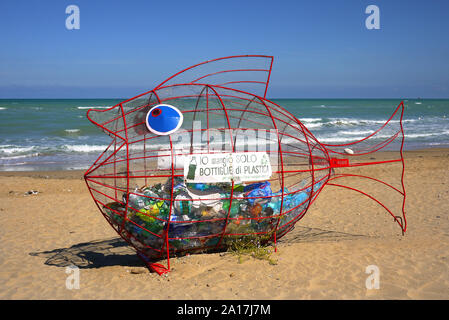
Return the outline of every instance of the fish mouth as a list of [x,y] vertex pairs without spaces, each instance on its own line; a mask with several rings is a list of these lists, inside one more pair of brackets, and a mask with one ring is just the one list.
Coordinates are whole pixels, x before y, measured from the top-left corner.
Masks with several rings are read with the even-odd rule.
[[[102,166],[106,166],[111,164],[115,160],[118,158],[121,159],[126,156],[126,140],[121,143],[117,139],[113,139],[108,146],[100,155],[94,162],[90,167],[84,174],[84,178],[90,178],[93,176],[99,176],[97,175],[108,176],[103,173],[98,173],[97,169],[101,168]],[[124,175],[126,178],[126,173]]]
[[[146,129],[145,120],[145,116],[150,108],[159,102],[159,98],[152,90],[136,97],[121,102],[107,109],[89,109],[86,114],[89,121],[99,128],[112,139],[109,145],[87,171],[84,176],[86,178],[103,175],[100,171],[108,171],[107,167],[113,164],[119,159],[121,164],[126,162],[128,156],[129,145],[140,141],[142,136],[146,137],[154,135]],[[105,166],[105,170],[96,170]],[[119,170],[115,167],[114,171]],[[126,169],[125,172],[124,177],[126,177]]]
[[126,131],[124,121],[122,103],[120,103],[107,109],[98,109],[92,108],[87,111],[86,115],[90,122],[102,130],[105,134],[109,135],[112,139],[108,146],[99,156],[85,173],[84,177],[86,181],[94,176],[101,175],[97,170],[111,161],[111,158],[119,156],[123,157],[122,153],[126,150]]

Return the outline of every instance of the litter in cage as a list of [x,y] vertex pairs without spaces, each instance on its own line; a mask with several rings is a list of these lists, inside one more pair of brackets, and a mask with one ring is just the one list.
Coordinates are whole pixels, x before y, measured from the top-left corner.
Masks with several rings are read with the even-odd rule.
[[[392,115],[380,128],[363,139],[349,143],[332,145],[319,142],[304,124],[284,108],[266,98],[274,57],[258,55],[245,55],[220,58],[200,63],[176,73],[152,90],[107,109],[88,111],[87,117],[113,139],[108,147],[85,173],[85,179],[93,199],[106,219],[122,238],[134,248],[150,269],[162,274],[170,270],[170,255],[174,254],[225,248],[238,238],[252,237],[266,243],[274,242],[293,229],[295,224],[303,217],[325,186],[337,186],[356,191],[374,200],[389,213],[405,233],[406,223],[404,212],[405,201],[403,148],[404,138],[402,123],[404,105],[402,101]],[[372,195],[348,184],[335,183],[336,179],[350,180],[357,177],[380,183],[401,198],[401,206],[394,211]],[[400,179],[398,187],[377,178],[348,173],[351,168],[394,163],[400,164]],[[395,142],[399,155],[383,161],[373,161],[366,155],[392,147]],[[167,258],[167,266],[155,262]]]

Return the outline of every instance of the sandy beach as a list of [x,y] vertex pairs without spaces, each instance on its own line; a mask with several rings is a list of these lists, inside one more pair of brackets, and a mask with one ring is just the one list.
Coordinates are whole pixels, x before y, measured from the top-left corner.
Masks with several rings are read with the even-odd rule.
[[[275,264],[249,257],[240,264],[235,255],[227,253],[198,254],[170,259],[172,270],[166,277],[150,273],[129,247],[123,242],[98,211],[85,185],[82,171],[34,172],[0,172],[0,240],[0,299],[449,299],[449,149],[429,149],[405,152],[407,197],[406,208],[408,227],[404,236],[392,217],[374,202],[348,190],[327,186],[302,220],[298,222],[294,230],[277,243],[278,252],[272,254]],[[66,288],[66,267],[73,264],[80,268],[80,288],[71,290]],[[376,265],[380,270],[379,289],[366,289],[366,267]],[[371,176],[388,175],[391,167],[373,166],[363,170]],[[38,190],[38,195],[24,195],[28,190]],[[359,188],[371,188],[366,181]],[[380,159],[383,153],[376,153],[376,159]]]

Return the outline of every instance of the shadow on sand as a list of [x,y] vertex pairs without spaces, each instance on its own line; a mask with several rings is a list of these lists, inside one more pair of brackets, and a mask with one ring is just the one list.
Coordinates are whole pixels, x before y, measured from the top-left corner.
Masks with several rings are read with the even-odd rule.
[[[81,268],[99,268],[109,266],[118,266],[141,267],[144,265],[135,252],[125,241],[118,237],[113,239],[99,240],[77,244],[67,248],[60,248],[49,251],[29,253],[32,256],[36,256],[46,259],[45,264],[60,267],[65,267],[71,265],[75,265]],[[368,237],[364,235],[357,235],[346,233],[300,226],[295,226],[297,227],[279,240],[278,244],[289,243],[325,241],[332,241],[353,240]]]
[[67,248],[60,248],[49,251],[29,253],[33,256],[41,257],[46,259],[45,264],[53,266],[64,267],[72,265],[76,265],[80,268],[99,268],[109,266],[144,266],[144,264],[138,257],[133,249],[122,239],[118,237],[113,239],[91,241],[84,243],[80,243]]
[[364,235],[360,235],[347,233],[308,227],[302,226],[295,226],[295,228],[279,240],[278,243],[296,243],[305,242],[328,241],[333,241],[354,240],[362,238],[367,238],[368,236]]

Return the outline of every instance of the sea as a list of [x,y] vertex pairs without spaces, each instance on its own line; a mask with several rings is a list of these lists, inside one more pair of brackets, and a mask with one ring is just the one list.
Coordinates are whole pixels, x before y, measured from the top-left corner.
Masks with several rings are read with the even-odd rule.
[[[0,171],[72,170],[85,170],[105,150],[111,139],[87,119],[86,113],[89,108],[101,109],[110,107],[126,99],[0,99]],[[390,116],[402,100],[398,99],[270,99],[297,117],[322,143],[341,144],[364,138],[382,125]],[[449,147],[449,99],[404,99],[405,108],[403,125],[405,134],[405,150]]]

